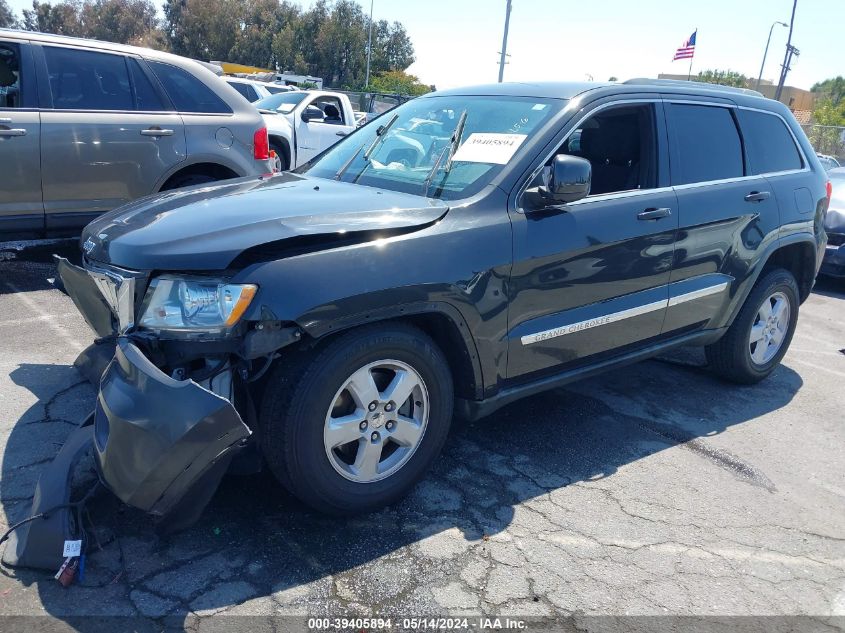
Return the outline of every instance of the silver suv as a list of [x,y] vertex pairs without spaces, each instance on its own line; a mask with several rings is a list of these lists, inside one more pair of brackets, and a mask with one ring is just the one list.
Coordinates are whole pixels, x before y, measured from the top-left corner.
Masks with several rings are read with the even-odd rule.
[[53,35],[0,29],[0,228],[0,238],[73,235],[95,217],[132,200],[159,191],[240,176],[257,175],[272,171],[266,130],[261,115],[232,88],[196,61],[147,49]]

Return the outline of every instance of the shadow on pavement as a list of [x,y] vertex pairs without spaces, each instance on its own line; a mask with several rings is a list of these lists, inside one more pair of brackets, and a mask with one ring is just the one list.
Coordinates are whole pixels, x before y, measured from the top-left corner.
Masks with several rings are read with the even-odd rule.
[[[412,612],[406,576],[417,584],[438,566],[440,573],[463,548],[461,541],[480,541],[509,527],[520,504],[567,486],[612,476],[622,466],[680,444],[753,486],[771,489],[765,476],[728,454],[702,448],[701,439],[740,424],[762,424],[761,417],[788,404],[803,384],[799,375],[783,365],[767,381],[752,387],[728,386],[682,358],[680,366],[650,361],[516,403],[477,423],[455,422],[446,449],[430,473],[405,500],[380,512],[352,519],[330,518],[313,513],[283,491],[271,476],[227,477],[198,524],[181,533],[160,538],[149,518],[103,493],[90,508],[96,534],[84,581],[64,590],[47,572],[2,569],[37,591],[38,601],[46,611],[81,631],[102,630],[102,621],[74,618],[83,615],[142,615],[156,619],[168,614],[180,622],[192,612],[214,613],[247,600],[273,595],[292,610],[310,595],[321,596],[316,606],[308,602],[309,615],[348,613],[348,603],[340,602],[331,577],[354,569],[367,580],[355,585],[358,598],[386,614]],[[27,515],[31,492],[40,468],[93,403],[93,392],[69,366],[23,365],[11,372],[11,379],[41,400],[17,422],[5,444],[0,499],[11,521]],[[655,395],[643,406],[641,395]]]

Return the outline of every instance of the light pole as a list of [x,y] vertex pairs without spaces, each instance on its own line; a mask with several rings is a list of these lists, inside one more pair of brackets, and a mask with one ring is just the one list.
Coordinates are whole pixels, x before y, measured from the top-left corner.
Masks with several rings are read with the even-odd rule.
[[779,101],[781,97],[784,85],[790,66],[791,59],[794,52],[794,48],[791,43],[798,0],[794,0],[790,23],[789,24],[789,31],[784,60],[777,88],[775,94],[774,99]]
[[500,84],[503,80],[504,65],[506,64],[507,51],[507,43],[509,26],[509,22],[511,11],[511,0],[507,0],[506,11],[506,15],[503,38],[500,61],[500,66],[498,78]]
[[775,21],[771,26],[766,46],[764,52],[763,60],[761,66],[760,72],[757,80],[755,89],[759,90],[760,85],[763,72],[771,39],[774,26],[779,24],[784,27],[789,26],[785,23],[780,21]]
[[374,0],[371,0],[371,7],[369,25],[369,30],[367,52],[366,69],[365,86],[365,90],[368,89],[370,72],[371,51],[372,47],[373,14],[373,6]]

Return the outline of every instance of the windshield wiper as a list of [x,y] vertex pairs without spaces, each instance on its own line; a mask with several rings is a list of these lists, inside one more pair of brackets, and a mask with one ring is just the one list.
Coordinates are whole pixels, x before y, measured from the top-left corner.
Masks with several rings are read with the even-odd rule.
[[[451,169],[453,157],[460,144],[467,116],[467,110],[463,110],[451,139],[451,143],[448,152],[446,165],[444,170],[447,174]],[[440,155],[424,181],[424,190],[423,195],[427,196],[428,191],[434,176],[438,170],[446,151],[444,150]]]
[[390,119],[386,124],[379,126],[376,132],[376,137],[364,153],[363,158],[365,160],[369,160],[370,156],[377,147],[383,140],[386,133],[396,121],[398,118],[398,114],[394,113]]
[[334,180],[341,180],[341,178],[364,147],[362,144],[352,155],[338,170],[334,176]]

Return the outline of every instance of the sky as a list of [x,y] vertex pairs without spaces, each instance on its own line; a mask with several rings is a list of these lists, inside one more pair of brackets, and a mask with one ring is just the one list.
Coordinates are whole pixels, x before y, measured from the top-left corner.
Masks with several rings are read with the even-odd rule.
[[[513,0],[507,53],[511,55],[505,70],[505,81],[570,80],[604,81],[610,78],[656,77],[658,73],[687,74],[689,61],[672,61],[673,52],[698,28],[697,46],[691,72],[708,69],[730,69],[754,78],[758,75],[770,27],[775,20],[789,23],[793,0],[580,0]],[[444,88],[497,81],[505,13],[506,0],[373,0],[374,19],[398,20],[405,25],[414,43],[417,61],[408,69],[425,83]],[[794,61],[786,84],[809,89],[813,83],[845,73],[845,58],[841,43],[845,33],[845,0],[798,0],[792,43],[801,53]],[[775,25],[763,78],[777,81],[783,59],[788,29]],[[31,0],[8,0],[16,11],[31,6]],[[370,0],[359,0],[368,12]]]

